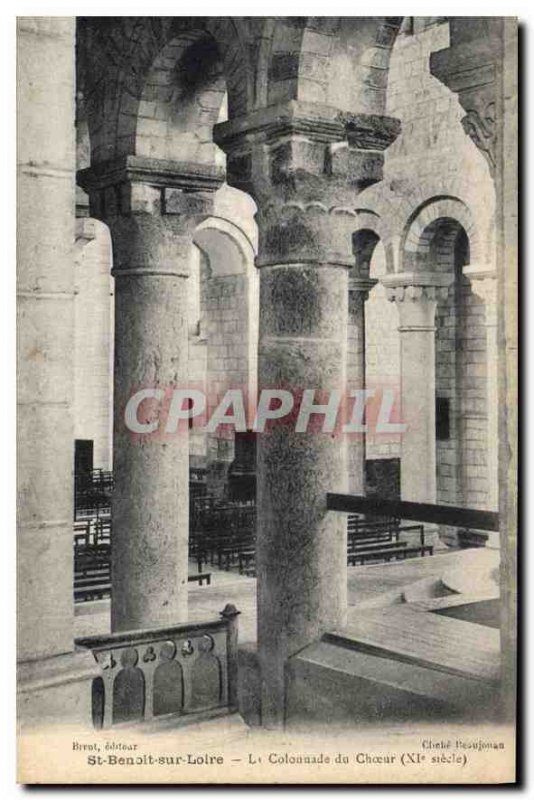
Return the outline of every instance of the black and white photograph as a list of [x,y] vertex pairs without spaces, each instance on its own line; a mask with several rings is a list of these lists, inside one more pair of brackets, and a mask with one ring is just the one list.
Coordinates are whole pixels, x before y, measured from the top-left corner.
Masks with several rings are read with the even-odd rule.
[[17,781],[22,784],[512,784],[516,782],[518,425],[518,18],[513,16],[149,16],[94,16],[88,3],[87,14],[16,16],[17,172]]

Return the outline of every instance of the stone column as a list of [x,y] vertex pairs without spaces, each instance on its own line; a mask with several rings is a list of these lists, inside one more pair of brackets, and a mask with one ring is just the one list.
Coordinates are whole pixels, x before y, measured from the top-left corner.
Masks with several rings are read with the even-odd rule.
[[498,385],[497,381],[498,361],[497,336],[497,289],[496,270],[490,265],[472,265],[464,268],[463,273],[470,280],[472,291],[485,302],[486,352],[486,366],[487,388],[486,396],[487,410],[487,436],[488,510],[498,511],[498,503]]
[[[349,280],[347,341],[347,386],[349,391],[353,389],[360,390],[365,389],[366,383],[365,371],[366,365],[365,334],[365,303],[369,296],[369,292],[377,282],[363,274],[360,278],[352,277]],[[348,489],[349,493],[360,495],[365,494],[365,464],[366,450],[365,433],[349,434],[347,443]]]
[[90,687],[86,682],[96,673],[91,653],[74,653],[73,556],[74,433],[72,416],[74,369],[72,342],[74,334],[74,18],[22,17],[17,20],[18,68],[18,208],[17,331],[18,335],[17,450],[18,637],[19,716],[21,723],[44,723],[54,720],[90,723]]
[[[115,287],[114,435],[112,523],[112,631],[117,631],[169,625],[187,620],[188,533],[189,517],[189,461],[187,425],[179,434],[132,434],[125,424],[125,406],[132,395],[141,388],[162,389],[169,398],[174,388],[187,385],[188,324],[186,283],[193,230],[211,211],[211,192],[221,184],[217,173],[191,165],[128,157],[117,162],[98,165],[79,174],[80,185],[91,193],[91,214],[108,223],[112,235]],[[163,403],[150,412],[150,422],[164,424]]]
[[453,275],[420,273],[397,273],[380,279],[387,289],[388,299],[396,302],[399,314],[399,327],[401,347],[401,418],[406,427],[401,443],[401,496],[404,501],[436,503],[436,442],[435,419],[435,314],[437,302],[447,296],[448,286],[453,281]]
[[[316,390],[316,403],[323,403],[333,390],[344,392],[346,379],[348,270],[353,264],[352,233],[356,227],[355,200],[359,188],[380,179],[384,149],[398,134],[398,121],[376,117],[352,118],[349,125],[332,109],[327,116],[310,105],[293,102],[287,106],[261,110],[243,120],[215,126],[216,142],[227,151],[228,182],[252,194],[258,206],[260,290],[259,387],[289,388],[296,397],[306,389]],[[345,624],[347,601],[346,553],[346,519],[326,509],[326,492],[347,489],[346,452],[341,436],[311,430],[295,432],[295,418],[258,435],[257,485],[258,523],[257,552],[258,600],[258,644],[261,679],[261,724],[274,727],[284,722],[284,670],[288,658],[329,630]]]

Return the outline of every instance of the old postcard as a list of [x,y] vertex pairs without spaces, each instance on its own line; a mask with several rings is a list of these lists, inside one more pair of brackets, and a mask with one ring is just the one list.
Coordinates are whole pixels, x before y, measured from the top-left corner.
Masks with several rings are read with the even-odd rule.
[[392,784],[499,784],[516,782],[517,303],[517,19],[510,17],[348,17],[20,16],[17,22],[18,200],[18,779],[21,783]]

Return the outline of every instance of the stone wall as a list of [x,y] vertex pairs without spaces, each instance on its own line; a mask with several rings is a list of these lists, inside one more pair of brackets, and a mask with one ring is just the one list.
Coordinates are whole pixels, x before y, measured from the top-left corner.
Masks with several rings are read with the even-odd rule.
[[487,164],[483,156],[463,130],[461,120],[465,113],[455,94],[429,73],[430,53],[447,47],[449,42],[449,24],[434,25],[414,35],[399,35],[391,54],[387,98],[386,113],[400,119],[402,124],[401,134],[385,153],[384,186],[391,182],[393,190],[402,192],[404,180],[407,188],[415,183],[421,185],[429,179],[438,187],[444,180],[460,175],[464,186],[481,187],[471,192],[470,200],[480,197],[476,205],[481,209],[493,195],[493,187]]
[[[384,181],[361,195],[362,206],[381,214],[395,253],[389,267],[404,268],[400,264],[403,236],[411,215],[427,202],[443,196],[457,196],[470,210],[481,238],[485,257],[491,262],[494,230],[494,189],[486,160],[462,128],[461,120],[465,113],[455,94],[429,73],[430,53],[449,46],[449,25],[438,18],[429,21],[416,19],[398,36],[391,55],[387,99],[387,113],[402,120],[401,134],[385,153]],[[436,394],[450,401],[450,438],[436,443],[438,502],[455,503],[484,508],[488,503],[487,448],[497,444],[487,441],[486,331],[483,324],[484,304],[472,292],[468,281],[461,279],[461,272],[451,287],[447,301],[440,303],[436,315]],[[366,306],[367,382],[391,376],[398,380],[399,361],[396,310],[389,307],[378,286],[372,292]],[[432,271],[454,270],[453,244],[443,241],[433,248],[426,260],[425,269]],[[392,457],[399,454],[399,442],[368,440],[367,458]],[[377,249],[372,265],[372,278],[384,272],[383,256]]]

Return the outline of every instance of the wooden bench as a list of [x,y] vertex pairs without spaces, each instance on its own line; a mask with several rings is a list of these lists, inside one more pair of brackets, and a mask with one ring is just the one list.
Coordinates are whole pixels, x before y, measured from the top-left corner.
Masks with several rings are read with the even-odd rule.
[[[96,569],[75,573],[74,580],[74,596],[75,602],[85,602],[99,599],[103,599],[111,596],[111,573],[110,568],[100,570]],[[205,581],[207,585],[211,585],[211,573],[201,573],[188,576],[188,582],[196,582],[202,587]]]
[[433,546],[429,545],[412,547],[408,547],[405,543],[399,543],[399,546],[390,550],[371,551],[357,552],[351,555],[350,565],[355,567],[358,561],[362,565],[366,562],[374,559],[388,562],[393,559],[397,560],[401,559],[405,559],[411,556],[418,556],[433,555]]
[[[354,515],[349,515],[347,526],[347,563],[352,566],[372,560],[382,560],[387,562],[393,559],[403,559],[410,556],[419,555],[433,554],[433,547],[424,544],[424,526],[420,524],[403,525],[400,519],[395,517],[370,521],[362,517]],[[419,532],[420,536],[420,546],[409,545],[408,542],[399,540],[401,533]]]
[[350,565],[354,565],[361,555],[365,555],[369,554],[369,558],[373,553],[378,557],[383,555],[385,556],[389,553],[405,549],[407,546],[407,542],[386,542],[382,543],[378,543],[355,546],[349,546],[347,550],[347,563]]
[[199,586],[203,585],[204,581],[206,581],[207,585],[211,585],[211,574],[212,573],[208,572],[201,573],[189,575],[188,578],[188,582],[198,582]]

